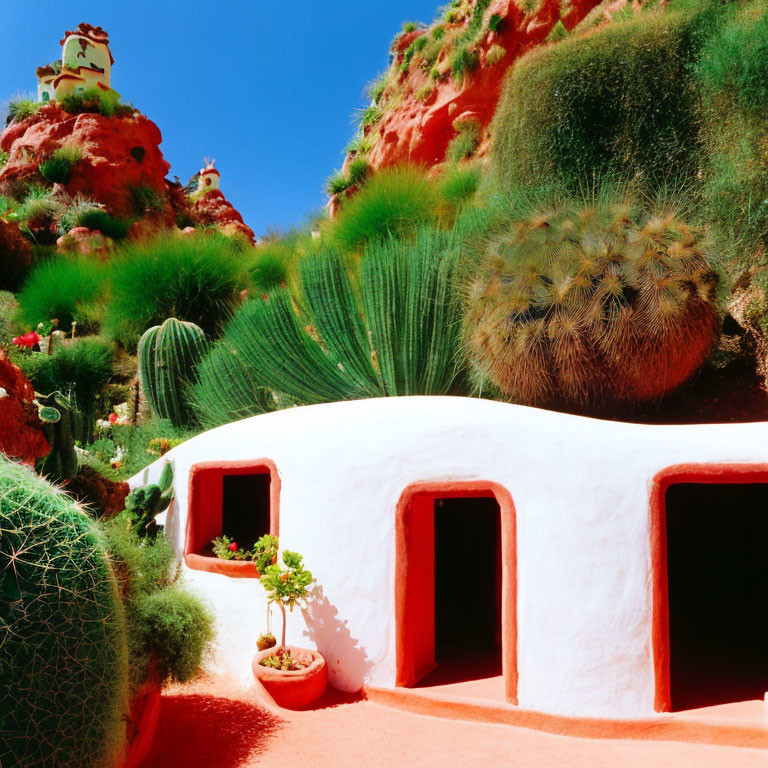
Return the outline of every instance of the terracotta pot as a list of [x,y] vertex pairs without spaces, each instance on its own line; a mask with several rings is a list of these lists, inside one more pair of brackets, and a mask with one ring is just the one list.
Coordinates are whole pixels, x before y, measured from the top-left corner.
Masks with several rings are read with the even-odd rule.
[[252,663],[253,673],[257,684],[266,700],[286,709],[306,709],[324,694],[327,684],[327,668],[324,658],[316,651],[290,646],[285,646],[292,656],[309,655],[313,660],[312,664],[305,669],[293,671],[284,671],[261,666],[260,661],[275,654],[276,648],[271,648],[256,654]]

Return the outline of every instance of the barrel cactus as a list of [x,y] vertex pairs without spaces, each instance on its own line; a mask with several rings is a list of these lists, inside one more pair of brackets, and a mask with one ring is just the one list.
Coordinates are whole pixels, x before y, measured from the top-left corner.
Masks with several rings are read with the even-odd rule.
[[207,342],[205,332],[193,323],[180,321],[171,317],[160,326],[153,327],[146,331],[140,339],[138,351],[140,378],[144,392],[154,412],[162,418],[168,419],[176,426],[185,427],[196,420],[187,403],[185,389],[192,382],[195,368],[207,350]]
[[597,201],[560,204],[541,214],[518,222],[491,247],[483,269],[469,291],[467,321],[468,352],[478,380],[494,385],[512,400],[523,404],[569,408],[581,412],[660,398],[686,381],[704,363],[717,337],[719,323],[715,297],[717,278],[710,264],[702,234],[668,210],[648,210],[616,197],[605,196]]
[[122,714],[127,711],[127,653],[123,612],[114,575],[96,526],[71,498],[25,468],[0,456],[0,765],[34,768],[108,768],[118,764],[124,752],[125,725]]

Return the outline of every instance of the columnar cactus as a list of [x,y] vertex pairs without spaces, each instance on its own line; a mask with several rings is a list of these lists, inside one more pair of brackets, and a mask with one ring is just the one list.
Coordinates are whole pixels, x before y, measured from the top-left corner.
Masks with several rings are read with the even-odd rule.
[[625,200],[605,198],[596,202],[563,205],[518,223],[490,249],[484,269],[470,290],[467,323],[468,352],[479,381],[489,381],[513,400],[524,404],[573,408],[580,411],[659,398],[685,382],[707,358],[718,333],[718,314],[715,301],[716,275],[708,263],[701,234],[669,212],[647,212]]
[[129,493],[125,502],[125,511],[130,521],[130,528],[141,537],[156,536],[159,529],[154,518],[168,507],[174,495],[173,484],[173,469],[171,464],[166,463],[161,473],[158,483],[136,488]]
[[128,697],[128,661],[123,611],[115,579],[101,536],[91,520],[71,498],[31,471],[0,456],[0,765],[30,768],[113,768],[124,753],[125,726],[123,719]]
[[186,400],[185,389],[192,382],[195,367],[207,350],[207,342],[205,332],[193,323],[180,321],[170,317],[160,326],[152,327],[142,335],[138,348],[139,368],[142,387],[151,407],[158,416],[168,419],[176,426],[186,426],[195,420]]

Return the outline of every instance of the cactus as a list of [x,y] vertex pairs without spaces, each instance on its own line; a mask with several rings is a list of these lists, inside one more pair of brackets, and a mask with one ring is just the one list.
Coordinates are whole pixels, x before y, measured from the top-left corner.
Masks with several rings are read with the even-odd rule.
[[160,529],[155,522],[154,518],[168,507],[173,497],[173,469],[170,463],[165,463],[158,484],[152,484],[136,488],[130,492],[126,499],[125,506],[125,512],[131,529],[141,537],[154,537]]
[[488,380],[517,403],[561,407],[582,411],[659,398],[685,382],[707,358],[718,333],[718,314],[715,302],[716,275],[708,263],[701,234],[664,209],[646,211],[613,193],[599,195],[597,200],[560,204],[538,216],[519,221],[492,247],[479,278],[471,285],[467,318],[467,347],[478,381]]
[[186,401],[185,389],[192,380],[195,367],[207,350],[206,334],[195,324],[170,318],[160,326],[153,327],[146,331],[139,342],[138,351],[140,378],[144,392],[154,412],[162,418],[169,419],[175,426],[184,427],[196,420]]
[[74,445],[73,422],[69,401],[62,395],[56,393],[46,396],[38,395],[37,400],[39,404],[39,414],[44,434],[51,448],[49,454],[39,462],[38,467],[39,471],[50,480],[57,482],[74,478],[78,470],[78,460]]
[[128,694],[128,661],[123,613],[116,582],[98,529],[72,499],[33,472],[0,456],[0,639],[0,765],[33,768],[113,768],[124,753],[125,726],[123,720]]

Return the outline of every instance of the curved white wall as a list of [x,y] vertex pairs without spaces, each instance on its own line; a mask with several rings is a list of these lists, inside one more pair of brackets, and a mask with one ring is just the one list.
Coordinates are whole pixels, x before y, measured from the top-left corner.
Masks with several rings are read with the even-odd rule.
[[[681,463],[768,462],[768,423],[691,426],[645,426],[595,420],[472,398],[410,397],[356,401],[290,409],[241,421],[209,432],[183,444],[130,481],[133,486],[156,480],[165,460],[174,463],[176,496],[167,516],[167,532],[180,556],[183,550],[190,466],[198,462],[269,458],[276,463],[281,478],[280,545],[303,553],[323,592],[306,613],[289,616],[289,642],[317,647],[327,658],[334,686],[353,691],[365,683],[386,687],[395,684],[394,574],[396,505],[404,489],[414,482],[445,480],[488,480],[508,488],[517,511],[519,705],[529,709],[584,716],[637,717],[653,714],[654,674],[651,653],[650,491],[652,478],[663,468]],[[265,601],[259,581],[186,570],[188,580],[215,604],[220,637],[214,667],[251,685],[250,664],[257,634],[264,629]]]

